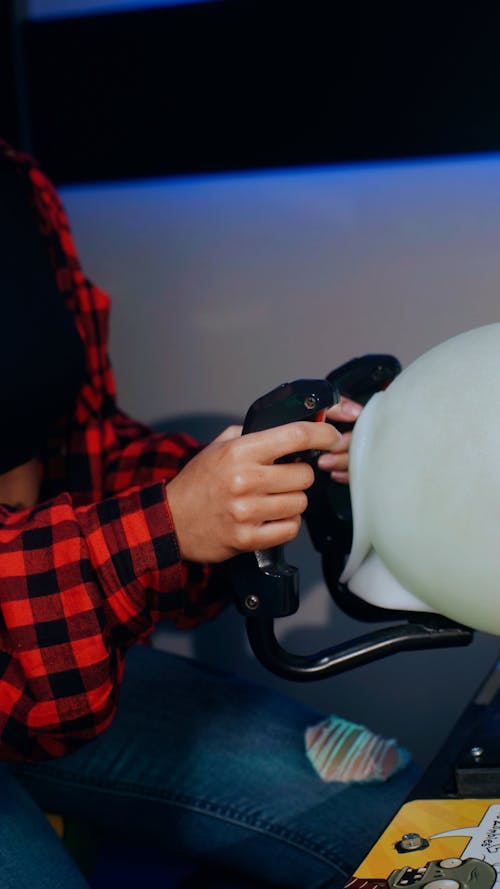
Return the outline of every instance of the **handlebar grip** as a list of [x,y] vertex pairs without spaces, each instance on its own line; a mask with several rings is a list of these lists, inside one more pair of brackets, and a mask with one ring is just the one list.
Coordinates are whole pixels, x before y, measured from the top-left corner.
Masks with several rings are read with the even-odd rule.
[[[233,585],[237,607],[245,616],[274,618],[294,613],[299,607],[298,569],[286,562],[283,544],[271,548],[237,556],[229,562],[229,569],[234,578]],[[304,420],[316,422],[324,419],[326,409],[335,403],[336,396],[333,387],[329,381],[323,379],[315,380],[302,379],[282,384],[255,401],[248,410],[243,427],[243,434],[253,433],[285,424]],[[317,454],[310,451],[286,456],[280,460],[288,462],[298,459],[312,461]]]

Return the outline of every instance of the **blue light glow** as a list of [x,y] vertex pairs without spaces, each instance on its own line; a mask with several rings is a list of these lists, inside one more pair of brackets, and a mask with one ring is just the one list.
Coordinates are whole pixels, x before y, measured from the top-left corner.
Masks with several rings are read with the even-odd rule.
[[339,163],[285,167],[272,167],[216,172],[184,173],[161,176],[92,182],[69,182],[64,186],[73,190],[83,189],[108,188],[113,189],[121,185],[140,188],[165,185],[197,183],[243,181],[253,178],[262,180],[291,178],[304,176],[337,175],[374,172],[380,171],[381,175],[406,168],[410,174],[414,171],[428,167],[441,167],[446,170],[458,165],[479,166],[483,165],[500,164],[500,152],[483,152],[477,153],[365,161],[356,161]]
[[152,8],[167,7],[210,2],[210,0],[142,0],[93,0],[28,0],[27,7],[27,18],[34,20],[42,20],[56,18],[62,18],[130,11],[140,11]]

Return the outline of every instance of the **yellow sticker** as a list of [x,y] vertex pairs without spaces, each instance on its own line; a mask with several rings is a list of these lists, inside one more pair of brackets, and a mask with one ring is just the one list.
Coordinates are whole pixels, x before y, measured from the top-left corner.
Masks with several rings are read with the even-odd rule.
[[351,878],[345,885],[345,889],[377,889],[382,886],[391,889],[488,889],[500,889],[500,799],[438,799],[412,801],[403,806]]

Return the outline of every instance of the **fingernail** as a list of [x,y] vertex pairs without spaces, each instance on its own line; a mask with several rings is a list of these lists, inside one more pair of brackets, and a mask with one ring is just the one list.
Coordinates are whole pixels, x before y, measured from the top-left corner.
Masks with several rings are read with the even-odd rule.
[[362,407],[356,404],[350,403],[345,405],[346,412],[350,414],[354,418],[358,418],[361,412]]
[[318,465],[321,469],[330,470],[336,465],[338,461],[336,456],[332,452],[321,454],[318,460]]
[[348,476],[347,478],[347,473],[344,471],[332,471],[331,474],[331,478],[336,481],[342,483],[347,482]]

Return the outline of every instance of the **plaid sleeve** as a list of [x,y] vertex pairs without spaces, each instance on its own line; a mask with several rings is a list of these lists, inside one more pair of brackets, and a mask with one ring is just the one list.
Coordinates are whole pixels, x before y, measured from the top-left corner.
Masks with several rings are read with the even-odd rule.
[[[117,408],[111,416],[111,430],[107,440],[113,442],[112,448],[107,448],[104,471],[106,496],[115,495],[133,485],[149,484],[161,480],[169,481],[203,447],[190,436],[181,433],[167,435],[153,432],[146,426],[130,418]],[[219,568],[192,562],[180,561],[182,576],[182,607],[174,610],[169,607],[169,600],[160,596],[158,618],[173,620],[179,629],[190,629],[209,619],[213,619],[227,604],[231,597],[225,572]]]
[[217,614],[227,598],[214,570],[180,561],[176,537],[165,494],[165,484],[200,447],[186,436],[160,436],[131,420],[117,409],[114,379],[107,352],[109,297],[83,275],[63,205],[51,183],[32,159],[15,151],[0,140],[0,155],[14,164],[25,195],[35,214],[61,294],[74,319],[86,350],[86,374],[71,425],[53,430],[44,458],[43,501],[34,511],[11,511],[0,505],[0,758],[34,759],[66,753],[105,729],[113,717],[126,648],[150,632],[156,620],[168,618],[187,628]]
[[2,561],[0,584],[0,758],[35,759],[67,753],[107,728],[114,714],[125,649],[149,632],[161,611],[175,614],[183,611],[183,573],[180,567],[175,536],[166,504],[163,482],[137,488],[94,505],[74,509],[69,494],[62,495],[31,510],[15,511],[0,506],[0,550]]

